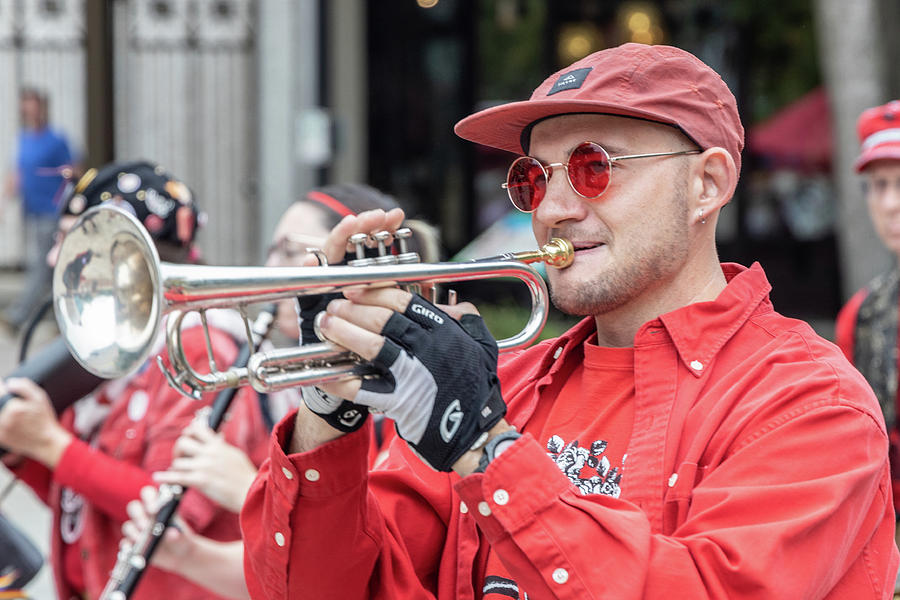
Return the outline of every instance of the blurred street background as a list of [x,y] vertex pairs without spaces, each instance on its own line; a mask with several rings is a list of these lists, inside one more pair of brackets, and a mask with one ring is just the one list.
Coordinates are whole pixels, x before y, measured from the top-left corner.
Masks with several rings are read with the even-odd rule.
[[[594,51],[629,41],[672,44],[691,51],[721,73],[737,98],[747,133],[743,172],[736,196],[719,217],[718,240],[722,261],[761,262],[773,284],[775,306],[781,313],[810,321],[823,336],[832,337],[835,314],[849,295],[890,263],[872,228],[852,163],[859,149],[854,125],[861,110],[899,97],[900,2],[894,0],[351,0],[0,0],[0,172],[14,163],[19,91],[31,87],[47,93],[50,125],[65,135],[83,169],[116,160],[148,159],[162,164],[189,184],[207,218],[199,240],[205,260],[214,265],[260,264],[274,225],[284,208],[311,186],[335,182],[364,181],[398,197],[412,215],[439,227],[445,257],[475,257],[531,248],[528,219],[515,216],[500,185],[512,156],[466,143],[453,135],[452,124],[475,110],[528,96],[545,75]],[[19,199],[6,197],[0,220],[0,309],[22,289],[23,231]],[[46,549],[47,512],[25,489],[15,489],[0,508]],[[498,338],[517,330],[524,320],[521,296],[511,292],[507,301],[481,307]],[[14,368],[18,339],[0,330],[0,377]],[[499,296],[475,284],[460,295],[471,301]],[[34,598],[53,599],[45,573],[32,590]],[[546,335],[554,335],[571,320],[554,312]],[[47,322],[34,344],[53,336],[53,322]],[[0,487],[9,477],[0,467]]]

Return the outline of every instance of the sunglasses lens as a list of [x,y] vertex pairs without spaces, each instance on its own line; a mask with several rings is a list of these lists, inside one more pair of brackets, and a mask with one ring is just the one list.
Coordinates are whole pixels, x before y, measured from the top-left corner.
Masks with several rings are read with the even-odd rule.
[[544,196],[547,182],[544,170],[538,161],[529,157],[519,157],[510,167],[507,179],[507,191],[510,198],[515,207],[524,212],[531,212],[536,209]]
[[610,163],[609,156],[603,148],[596,143],[585,142],[574,149],[569,158],[568,165],[568,176],[574,190],[582,196],[589,199],[598,197],[607,189],[610,179]]

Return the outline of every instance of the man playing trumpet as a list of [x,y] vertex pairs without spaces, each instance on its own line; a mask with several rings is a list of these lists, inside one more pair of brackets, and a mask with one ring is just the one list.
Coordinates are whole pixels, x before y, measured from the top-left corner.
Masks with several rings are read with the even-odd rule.
[[[304,390],[305,404],[276,427],[268,456],[242,510],[247,583],[252,599],[503,598],[884,598],[890,595],[898,565],[884,423],[872,391],[836,348],[818,337],[808,325],[776,314],[768,298],[769,285],[761,267],[719,263],[715,246],[716,217],[734,193],[740,169],[743,131],[733,95],[715,72],[692,55],[673,47],[628,44],[591,55],[544,80],[529,100],[491,108],[462,120],[455,130],[465,139],[524,154],[511,165],[505,186],[515,207],[530,213],[537,242],[566,236],[576,248],[573,266],[548,273],[554,303],[563,310],[586,318],[567,333],[498,363],[496,345],[470,307],[439,308],[398,289],[355,290],[330,304],[318,327],[325,337],[373,362],[382,376]],[[334,426],[342,398],[395,419],[399,436],[382,468],[367,470],[368,419],[356,430]],[[355,223],[344,222],[332,232],[331,252],[341,250]]]

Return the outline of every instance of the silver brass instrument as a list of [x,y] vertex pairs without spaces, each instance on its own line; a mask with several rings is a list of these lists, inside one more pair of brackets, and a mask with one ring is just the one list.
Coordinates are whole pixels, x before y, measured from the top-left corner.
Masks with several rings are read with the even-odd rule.
[[217,308],[243,309],[252,304],[299,296],[338,292],[351,287],[378,287],[415,284],[430,285],[458,281],[506,277],[518,278],[530,291],[532,310],[525,327],[516,336],[498,341],[500,352],[525,347],[536,339],[547,319],[548,293],[543,277],[526,262],[542,261],[559,268],[571,265],[573,250],[570,242],[556,238],[539,250],[465,263],[399,264],[395,256],[381,256],[370,266],[272,267],[199,266],[162,263],[148,233],[131,214],[113,207],[97,207],[86,212],[64,238],[53,279],[54,306],[59,327],[74,357],[90,372],[106,378],[120,377],[145,362],[157,338],[164,314],[168,314],[166,337],[170,361],[176,373],[167,373],[171,384],[184,393],[197,397],[200,393],[249,384],[258,391],[267,392],[291,386],[316,384],[351,377],[360,359],[331,343],[280,349],[251,356],[246,367],[218,370],[208,344],[211,373],[200,374],[187,362],[180,338],[183,315],[195,310],[205,322],[205,310]]

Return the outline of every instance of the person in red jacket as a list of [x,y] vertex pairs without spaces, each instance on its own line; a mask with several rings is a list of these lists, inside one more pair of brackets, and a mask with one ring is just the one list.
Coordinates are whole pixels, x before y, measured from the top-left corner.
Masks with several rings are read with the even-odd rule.
[[[0,393],[12,392],[19,397],[8,401],[0,413],[0,445],[13,453],[3,459],[51,508],[53,514],[51,559],[59,599],[98,598],[116,561],[121,524],[127,519],[126,504],[139,496],[140,488],[153,483],[151,474],[171,465],[173,444],[183,429],[215,396],[207,393],[200,402],[184,397],[170,387],[153,360],[148,360],[139,370],[123,378],[109,381],[57,417],[45,392],[28,379],[10,379],[0,384]],[[47,257],[51,265],[56,262],[60,240],[87,208],[109,202],[133,213],[148,230],[164,262],[191,262],[199,212],[188,187],[157,164],[140,161],[113,163],[86,173],[68,196],[60,218],[56,244]],[[213,539],[232,540],[241,537],[237,519],[198,493],[188,491],[178,510],[192,528]],[[177,576],[150,567],[132,598],[219,598]],[[210,339],[216,364],[227,365],[235,359],[242,328],[240,318],[230,319],[221,311],[210,312]],[[186,357],[201,370],[208,362],[202,327],[186,325],[183,333]],[[151,355],[160,355],[169,367],[161,338]]]
[[[516,208],[531,213],[536,241],[567,237],[575,248],[573,265],[547,273],[555,306],[586,318],[562,336],[498,361],[496,344],[470,306],[440,307],[396,288],[345,291],[318,320],[320,334],[370,360],[378,375],[303,391],[304,405],[277,425],[265,461],[241,513],[247,583],[252,598],[382,599],[631,598],[890,598],[898,566],[884,421],[870,387],[836,347],[816,335],[807,324],[775,313],[762,267],[719,263],[715,245],[716,218],[736,190],[744,134],[734,98],[721,78],[695,56],[674,47],[627,44],[589,55],[545,79],[529,99],[482,110],[455,125],[460,137],[523,155],[511,164],[505,187]],[[398,436],[384,465],[369,472],[366,461],[370,419],[347,423],[348,404],[364,415],[374,409],[395,420]],[[388,216],[343,222],[329,237],[328,253],[340,253],[349,234],[391,224]]]
[[[175,458],[170,469],[152,474],[156,482],[186,486],[199,491],[229,510],[238,513],[256,473],[259,460],[247,456],[240,448],[255,448],[267,439],[272,426],[301,402],[298,388],[288,388],[258,397],[252,389],[246,388],[236,397],[229,419],[216,434],[205,423],[193,422],[184,431],[174,445]],[[314,188],[288,207],[276,226],[265,265],[275,267],[294,267],[303,265],[308,249],[322,246],[332,228],[344,218],[375,209],[390,210],[399,208],[395,199],[368,185],[351,183],[339,183]],[[240,541],[216,542],[196,533],[183,522],[170,528],[153,557],[154,566],[178,574],[225,597],[239,599],[248,597],[242,569],[243,547]],[[121,529],[132,544],[148,526],[157,506],[158,496],[156,488],[148,487],[141,490],[141,500],[134,500],[126,506],[130,518]],[[406,221],[413,233],[408,248],[418,253],[425,263],[438,260],[438,239],[432,228],[422,221]],[[290,299],[279,302],[275,326],[287,343],[296,344],[301,338],[297,300]],[[372,465],[380,458],[393,436],[393,424],[382,418],[373,428],[369,460]],[[319,342],[314,336],[306,335],[305,343]],[[234,440],[244,441],[236,446]]]
[[[855,293],[838,314],[836,325],[836,341],[847,357],[864,375],[876,394],[884,416],[891,443],[891,459],[895,509],[900,509],[900,432],[897,421],[898,383],[898,290],[900,286],[900,272],[895,261],[889,270],[881,274]],[[864,177],[865,193],[871,219],[878,235],[889,251],[896,257],[900,256],[900,99],[868,109],[859,116],[857,128],[862,151],[854,165],[855,171]]]

